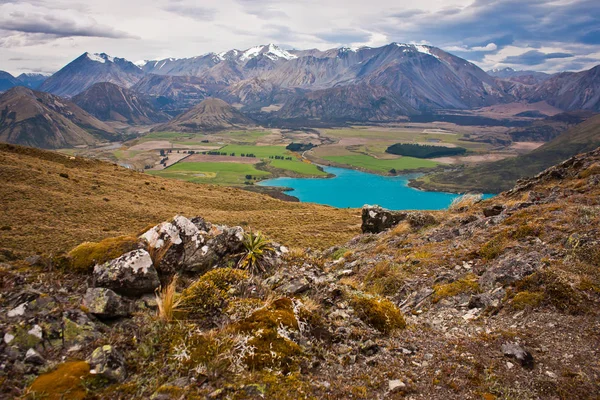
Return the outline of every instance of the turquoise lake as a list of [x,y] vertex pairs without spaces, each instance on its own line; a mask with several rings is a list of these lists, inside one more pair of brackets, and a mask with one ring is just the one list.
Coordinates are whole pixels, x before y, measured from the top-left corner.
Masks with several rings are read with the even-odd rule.
[[[265,186],[284,187],[293,188],[287,194],[297,197],[302,202],[310,202],[329,205],[340,208],[359,208],[366,204],[377,205],[394,210],[435,210],[447,208],[458,195],[449,193],[419,191],[408,186],[408,181],[415,175],[392,176],[382,176],[348,169],[331,167],[323,167],[326,172],[334,174],[335,178],[279,178],[262,181],[258,185]],[[491,194],[484,197],[491,197]]]

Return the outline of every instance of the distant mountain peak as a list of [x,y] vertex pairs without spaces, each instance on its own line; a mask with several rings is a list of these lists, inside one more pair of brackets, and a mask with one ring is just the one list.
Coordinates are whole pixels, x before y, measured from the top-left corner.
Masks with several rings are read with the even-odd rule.
[[276,60],[281,59],[290,60],[298,57],[281,48],[274,44],[270,43],[271,44],[255,46],[251,48],[244,51],[240,57],[240,61],[245,61],[258,56],[262,54],[272,60]]

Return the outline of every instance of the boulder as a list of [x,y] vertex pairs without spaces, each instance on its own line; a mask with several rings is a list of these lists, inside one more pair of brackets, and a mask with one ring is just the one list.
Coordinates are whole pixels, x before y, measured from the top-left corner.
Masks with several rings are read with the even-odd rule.
[[362,233],[377,233],[382,232],[394,226],[403,221],[407,218],[408,213],[399,211],[391,211],[378,206],[365,205],[362,210],[362,223],[361,227]]
[[437,224],[437,221],[434,216],[428,213],[418,212],[410,212],[406,218],[410,225],[414,229],[418,229],[429,226]]
[[542,264],[540,260],[542,258],[540,254],[536,252],[532,252],[527,254],[506,254],[499,259],[495,261],[495,263],[488,267],[479,280],[479,284],[483,287],[493,287],[499,284],[504,285],[508,285],[534,273],[541,268]]
[[531,369],[534,367],[534,360],[531,354],[516,343],[507,342],[507,343],[502,344],[502,351],[505,356],[513,358],[519,361],[524,368]]
[[93,272],[95,286],[112,289],[116,292],[124,295],[135,296],[147,293],[151,293],[160,286],[159,278],[149,253],[144,250],[135,250],[125,254],[118,258],[105,263],[96,265]]
[[130,313],[131,308],[129,303],[112,290],[105,288],[88,288],[83,299],[83,306],[87,308],[88,312],[100,318],[112,318],[128,316]]
[[485,217],[489,217],[496,216],[500,214],[504,211],[505,207],[504,205],[492,205],[492,206],[484,208],[483,213]]
[[90,365],[90,373],[92,374],[101,376],[111,381],[118,382],[123,382],[127,376],[124,356],[116,349],[110,345],[105,345],[95,349],[87,361]]

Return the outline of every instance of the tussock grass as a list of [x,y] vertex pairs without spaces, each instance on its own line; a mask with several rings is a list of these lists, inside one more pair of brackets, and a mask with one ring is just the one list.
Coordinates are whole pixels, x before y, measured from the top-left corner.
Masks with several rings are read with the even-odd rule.
[[174,318],[174,314],[178,309],[181,301],[179,297],[178,299],[176,292],[177,276],[176,274],[167,285],[159,290],[157,290],[156,297],[157,304],[158,308],[158,317],[162,320],[166,322],[171,322]]

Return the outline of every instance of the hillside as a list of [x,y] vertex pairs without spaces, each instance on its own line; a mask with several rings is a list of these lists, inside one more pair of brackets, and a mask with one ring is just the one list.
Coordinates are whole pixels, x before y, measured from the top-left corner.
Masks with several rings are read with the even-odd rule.
[[46,93],[36,91],[23,87],[16,87],[0,95],[0,141],[8,143],[27,145],[42,148],[63,148],[84,145],[92,145],[102,141],[118,139],[118,134],[110,127],[89,114],[68,100]]
[[186,112],[176,117],[172,120],[165,124],[154,129],[158,131],[197,132],[202,131],[214,131],[230,129],[237,129],[249,126],[255,124],[250,119],[224,101],[216,98],[209,98],[204,100]]
[[[491,200],[463,199],[446,212],[389,212],[374,206],[362,209],[362,233],[349,241],[340,235],[336,246],[323,251],[296,249],[317,228],[298,217],[297,235],[276,238],[293,250],[238,228],[213,225],[210,204],[232,205],[233,219],[263,216],[265,223],[290,224],[291,208],[280,213],[274,201],[246,201],[241,192],[196,187],[206,195],[177,197],[172,187],[157,188],[166,181],[131,182],[135,173],[104,164],[34,150],[4,147],[2,161],[30,163],[28,173],[41,182],[59,180],[48,187],[83,188],[66,209],[63,202],[55,202],[48,211],[67,222],[52,225],[52,234],[62,236],[73,222],[62,216],[81,206],[83,197],[101,215],[117,203],[113,188],[124,183],[122,204],[130,208],[148,201],[145,213],[128,216],[116,211],[105,237],[132,230],[155,207],[153,191],[188,215],[167,216],[161,224],[138,230],[140,237],[124,237],[78,246],[63,258],[30,257],[25,260],[7,259],[0,267],[0,322],[4,336],[1,358],[6,372],[0,388],[3,397],[62,398],[192,398],[293,400],[300,399],[593,399],[600,390],[598,327],[600,320],[600,257],[597,227],[600,223],[600,148],[554,167]],[[26,213],[11,221],[14,232],[1,238],[19,237],[25,224],[45,229],[47,219],[29,220]],[[315,206],[319,218],[333,221],[339,210]],[[96,218],[80,223],[81,229],[99,230],[104,224]],[[54,166],[50,174],[34,172],[38,161]],[[47,241],[28,245],[46,254]],[[38,200],[19,195],[20,206]],[[69,173],[69,179],[54,174],[62,170]],[[189,193],[184,185],[177,182],[180,192]]]
[[330,207],[287,202],[237,189],[195,184],[138,173],[109,163],[80,158],[72,159],[57,153],[23,147],[0,144],[0,193],[3,200],[0,215],[0,246],[17,253],[31,254],[43,250],[48,253],[64,251],[80,242],[127,234],[135,234],[149,224],[155,224],[176,214],[201,214],[217,223],[240,224],[265,231],[274,238],[292,240],[298,245],[322,248],[331,245],[341,239],[345,240],[356,234],[359,222],[356,210],[337,210]]
[[411,183],[416,187],[437,190],[444,190],[460,192],[467,191],[472,191],[497,193],[510,188],[518,179],[533,176],[550,166],[559,163],[576,154],[589,151],[600,146],[600,115],[596,115],[563,133],[551,141],[527,154],[490,163],[464,167],[448,172],[432,174]]
[[11,88],[22,84],[22,82],[18,79],[13,76],[9,73],[4,71],[0,71],[0,92],[5,91]]
[[131,124],[149,124],[169,121],[169,116],[155,109],[153,105],[143,96],[131,90],[126,89],[112,83],[103,82],[94,84],[83,92],[72,98],[72,101],[83,109],[102,121],[114,121],[125,122]]
[[535,121],[529,126],[510,129],[507,133],[513,141],[517,142],[538,141],[548,142],[575,125],[579,124],[591,117],[596,113],[588,111],[572,111],[557,114],[553,116],[545,117],[544,119]]
[[41,91],[47,92],[66,97],[72,97],[82,92],[94,84],[100,82],[108,82],[116,84],[122,87],[128,88],[132,86],[140,80],[144,74],[141,69],[132,63],[122,58],[111,57],[103,53],[99,54],[92,54],[86,52],[76,59],[46,79],[39,89]]

